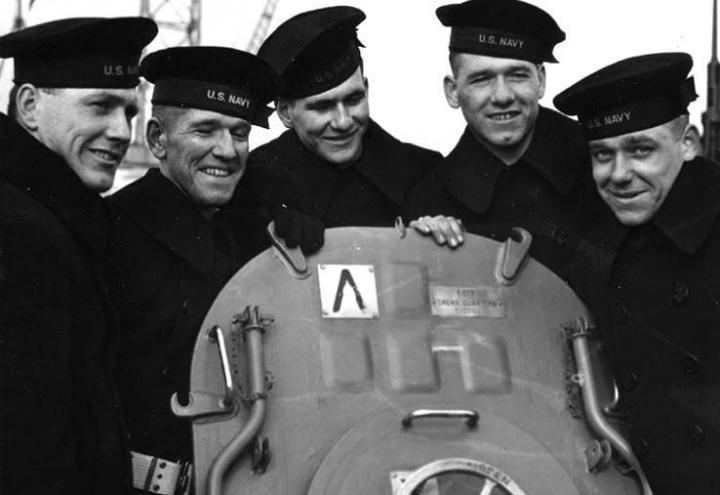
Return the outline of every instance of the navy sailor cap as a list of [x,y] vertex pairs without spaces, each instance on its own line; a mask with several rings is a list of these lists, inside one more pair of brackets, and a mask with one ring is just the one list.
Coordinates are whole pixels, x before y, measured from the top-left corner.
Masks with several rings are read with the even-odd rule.
[[645,55],[628,58],[605,67],[585,77],[556,96],[553,101],[558,110],[570,115],[577,115],[588,139],[602,139],[647,129],[666,123],[687,112],[688,105],[697,98],[693,78],[688,76],[693,64],[691,56],[686,53],[672,52]]
[[98,18],[97,17],[62,19],[32,26],[0,37],[0,58],[14,58],[14,80],[16,84],[31,83],[39,87],[74,88],[131,88],[139,84],[139,73],[138,62],[143,48],[152,41],[158,31],[157,25],[151,19],[139,17]]
[[278,77],[268,64],[257,56],[235,49],[223,47],[175,47],[152,53],[143,59],[140,74],[155,85],[152,98],[152,104],[203,109],[241,118],[253,124],[268,128],[268,118],[274,110],[265,106],[277,97]]
[[346,6],[335,6],[305,12],[295,16],[284,22],[267,38],[258,51],[258,56],[268,61],[282,77],[280,96],[288,98],[300,98],[324,92],[337,86],[350,77],[361,64],[360,44],[356,33],[357,27],[367,16],[358,8]]
[[543,10],[530,4],[517,0],[469,0],[464,3],[441,6],[435,12],[442,25],[452,27],[449,48],[451,52],[467,53],[494,57],[524,60],[534,63],[549,62],[557,62],[553,54],[554,46],[558,43],[564,41],[566,36],[551,16]]

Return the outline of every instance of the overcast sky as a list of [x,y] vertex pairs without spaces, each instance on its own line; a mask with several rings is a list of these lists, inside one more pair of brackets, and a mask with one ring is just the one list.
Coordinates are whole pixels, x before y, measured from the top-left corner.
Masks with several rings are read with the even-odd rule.
[[[465,127],[462,114],[447,107],[442,90],[442,78],[448,72],[447,49],[450,31],[437,21],[434,12],[437,7],[449,2],[437,0],[350,0],[343,2],[324,0],[279,0],[270,30],[300,11],[338,4],[356,5],[367,13],[367,20],[359,26],[359,37],[366,47],[362,52],[370,85],[371,116],[398,138],[448,153]],[[553,96],[588,73],[622,58],[647,53],[666,51],[687,51],[695,60],[694,74],[700,98],[691,107],[694,122],[700,124],[700,115],[706,105],[706,67],[711,55],[712,0],[528,0],[550,13],[567,34],[567,40],[556,47],[555,53],[560,63],[547,65],[548,85],[543,103],[551,107]],[[219,45],[245,49],[265,4],[265,0],[203,0],[201,42],[205,45]],[[141,0],[37,0],[25,18],[29,25],[62,17],[99,15],[106,16],[139,14]],[[253,147],[279,134],[284,129],[277,118],[273,116],[270,130],[255,129],[250,139]],[[16,0],[0,0],[0,32],[6,32],[11,28]],[[0,107],[6,109],[6,94],[10,84],[11,64],[6,64],[0,79]],[[165,34],[160,41],[151,46],[151,51],[173,43],[173,36]],[[169,8],[181,10],[189,1],[171,0]]]

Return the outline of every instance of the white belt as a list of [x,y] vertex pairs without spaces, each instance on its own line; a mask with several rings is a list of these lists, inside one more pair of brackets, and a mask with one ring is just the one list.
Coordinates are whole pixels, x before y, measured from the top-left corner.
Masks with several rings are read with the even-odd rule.
[[134,488],[162,495],[180,495],[189,493],[191,472],[191,464],[182,462],[178,463],[132,451],[133,484]]

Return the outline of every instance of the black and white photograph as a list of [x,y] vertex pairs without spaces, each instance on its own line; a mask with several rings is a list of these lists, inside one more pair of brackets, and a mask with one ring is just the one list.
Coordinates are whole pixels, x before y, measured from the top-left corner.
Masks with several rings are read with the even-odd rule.
[[4,0],[0,6],[0,495],[715,495],[720,493],[720,98],[717,0],[660,2],[649,0],[352,0],[338,4],[330,0]]

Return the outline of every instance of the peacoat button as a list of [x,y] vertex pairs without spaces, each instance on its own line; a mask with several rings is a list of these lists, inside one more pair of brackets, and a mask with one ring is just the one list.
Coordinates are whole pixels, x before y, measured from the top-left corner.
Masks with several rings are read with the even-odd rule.
[[568,236],[566,232],[562,229],[558,227],[555,227],[552,232],[551,235],[554,241],[561,246],[567,243],[568,239]]
[[694,375],[698,373],[700,368],[700,364],[698,359],[694,356],[690,355],[684,355],[681,360],[681,365],[683,372],[689,375]]
[[672,296],[673,304],[677,306],[682,304],[688,299],[689,295],[689,289],[687,285],[683,282],[679,281],[672,284]]
[[623,390],[628,392],[636,388],[638,382],[638,378],[637,374],[633,371],[628,371],[623,374],[620,380],[620,383]]
[[703,428],[696,424],[687,428],[686,433],[686,437],[688,444],[693,446],[697,446],[703,443],[704,437],[704,433]]
[[618,324],[622,324],[627,322],[628,318],[628,312],[627,307],[622,304],[618,303],[612,307],[612,314],[614,321]]
[[638,437],[632,441],[631,445],[632,449],[636,456],[641,457],[647,453],[648,449],[648,444],[647,440],[643,437]]

